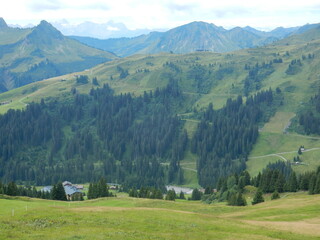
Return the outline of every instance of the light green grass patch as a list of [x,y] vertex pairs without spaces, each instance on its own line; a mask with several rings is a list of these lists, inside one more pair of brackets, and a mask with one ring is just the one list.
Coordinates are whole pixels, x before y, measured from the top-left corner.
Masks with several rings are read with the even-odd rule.
[[277,133],[283,133],[286,128],[287,128],[289,124],[291,119],[295,116],[295,113],[289,112],[277,112],[270,120],[269,122],[265,124],[265,125],[262,129],[262,131],[266,132]]

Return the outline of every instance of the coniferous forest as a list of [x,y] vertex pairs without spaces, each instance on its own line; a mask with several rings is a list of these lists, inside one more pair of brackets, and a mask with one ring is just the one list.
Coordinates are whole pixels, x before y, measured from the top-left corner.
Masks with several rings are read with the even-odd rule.
[[239,173],[246,168],[246,159],[258,136],[258,125],[269,118],[273,111],[276,104],[272,104],[275,96],[271,89],[249,97],[244,102],[241,96],[234,100],[229,98],[224,108],[214,111],[211,103],[203,113],[197,113],[200,120],[196,133],[189,144],[189,137],[183,126],[183,122],[176,114],[176,108],[183,106],[185,98],[176,81],[171,80],[165,88],[147,92],[138,97],[129,93],[116,95],[108,85],[96,89],[92,89],[89,94],[79,94],[74,90],[64,102],[54,99],[29,104],[25,110],[10,110],[5,114],[0,116],[0,177],[5,182],[13,181],[30,184],[41,185],[51,184],[68,179],[73,182],[94,182],[103,177],[109,182],[121,183],[125,189],[138,188],[142,186],[150,186],[161,189],[168,183],[183,183],[183,176],[179,161],[183,159],[186,149],[190,146],[193,153],[197,154],[198,160],[197,164],[199,184],[203,186],[215,186],[219,178],[234,173]]
[[[177,85],[171,83],[165,88],[156,90],[138,97],[134,97],[130,94],[123,94],[115,96],[112,89],[107,85],[97,89],[92,89],[89,95],[76,94],[63,103],[56,100],[29,104],[25,110],[10,110],[4,115],[0,116],[1,147],[0,156],[0,176],[5,181],[21,181],[39,185],[50,184],[66,179],[75,182],[97,181],[101,176],[105,176],[107,180],[140,187],[141,185],[152,186],[163,186],[166,181],[164,167],[159,163],[170,162],[169,169],[173,176],[179,170],[178,161],[183,155],[186,146],[187,136],[181,129],[181,122],[173,112],[173,104],[179,104],[183,99]],[[179,139],[183,139],[183,144],[177,144]]]
[[191,143],[191,150],[199,156],[197,164],[199,184],[203,186],[215,186],[219,178],[225,176],[235,173],[239,173],[246,169],[246,160],[258,136],[258,126],[259,122],[266,120],[272,108],[272,104],[274,96],[272,90],[263,91],[251,97],[250,96],[244,104],[241,95],[235,100],[228,99],[225,107],[220,110],[214,111],[211,103],[203,115],[200,123]]

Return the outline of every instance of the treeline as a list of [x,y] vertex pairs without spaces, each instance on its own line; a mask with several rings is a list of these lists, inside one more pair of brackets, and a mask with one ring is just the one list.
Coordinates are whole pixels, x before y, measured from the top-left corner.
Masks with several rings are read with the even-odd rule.
[[269,165],[255,177],[251,178],[248,172],[244,171],[239,174],[235,174],[225,177],[220,178],[217,184],[217,192],[212,194],[212,191],[206,191],[203,200],[209,203],[213,201],[227,201],[229,205],[242,206],[248,205],[242,194],[246,193],[245,186],[254,186],[257,190],[252,204],[256,204],[264,201],[262,193],[272,193],[272,199],[276,199],[279,198],[279,193],[286,192],[307,191],[311,194],[320,194],[320,167],[315,171],[302,174],[297,176],[295,172],[292,169],[290,163],[279,161]]
[[90,183],[89,185],[87,197],[89,199],[94,199],[102,197],[112,197],[114,196],[111,191],[110,193],[105,179],[103,178],[101,178],[98,182]]
[[163,199],[163,197],[162,190],[154,187],[141,187],[140,190],[138,190],[135,188],[130,189],[129,193],[129,197],[141,198],[158,199]]
[[[179,160],[183,158],[188,140],[186,132],[182,131],[182,123],[175,113],[176,106],[182,106],[183,96],[176,82],[170,81],[166,87],[152,92],[145,92],[142,96],[134,97],[129,93],[115,96],[112,89],[107,85],[97,89],[92,89],[89,95],[82,95],[76,93],[62,102],[54,99],[50,101],[29,104],[25,110],[10,110],[5,114],[0,116],[0,176],[5,182],[16,181],[39,185],[48,185],[67,179],[73,182],[91,182],[98,181],[97,176],[105,176],[108,182],[122,182],[125,188],[148,186],[163,187],[166,182],[183,181],[183,175],[179,165]],[[169,166],[162,166],[159,162],[168,162]]]
[[11,196],[23,196],[35,198],[50,199],[51,199],[51,197],[50,192],[45,192],[39,191],[33,186],[17,186],[15,182],[10,182],[7,184],[1,183],[0,181],[0,194],[3,194]]
[[[50,190],[43,191],[45,190],[37,190],[35,186],[31,187],[32,186],[19,186],[14,182],[9,182],[8,184],[4,184],[0,182],[0,194],[4,194],[10,196],[22,196],[34,198],[48,199],[55,200],[67,201],[66,193],[63,186],[61,182],[53,185],[52,189],[49,191]],[[73,196],[68,200],[77,201],[82,201],[83,199],[83,194],[81,193],[82,194],[77,194]]]
[[267,63],[263,62],[262,64],[257,63],[253,66],[247,65],[247,63],[243,69],[248,70],[248,74],[244,81],[244,96],[248,96],[250,92],[260,90],[262,86],[262,81],[273,73],[275,70],[273,66],[273,63],[281,63],[283,59],[276,59]]
[[269,90],[260,92],[254,96],[248,97],[244,104],[241,96],[234,100],[228,99],[226,106],[219,110],[214,110],[211,103],[208,108],[202,116],[201,121],[191,142],[191,151],[198,155],[197,167],[199,183],[202,186],[215,186],[219,178],[235,173],[239,173],[246,168],[246,160],[258,136],[258,122],[265,120],[266,113],[271,107],[274,97],[272,90]]
[[315,96],[311,98],[308,104],[306,104],[306,110],[303,111],[299,116],[299,124],[303,127],[303,131],[307,134],[320,134],[320,89],[319,91]]
[[[141,198],[158,199],[163,199],[171,201],[175,201],[177,199],[187,199],[182,191],[178,194],[176,194],[175,190],[171,189],[167,191],[164,191],[163,190],[152,187],[141,187],[140,190],[133,188],[129,190],[129,197]],[[188,198],[188,200],[201,200],[203,193],[196,188],[192,191],[191,197]],[[165,193],[165,199],[164,196],[163,191]]]

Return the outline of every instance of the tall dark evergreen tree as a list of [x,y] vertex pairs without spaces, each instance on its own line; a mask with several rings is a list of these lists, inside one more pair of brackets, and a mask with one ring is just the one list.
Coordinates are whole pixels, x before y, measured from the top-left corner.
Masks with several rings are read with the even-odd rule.
[[61,182],[57,183],[57,184],[53,186],[52,193],[52,199],[55,200],[67,201],[66,193],[64,189],[63,184]]
[[264,202],[264,200],[263,195],[261,190],[258,190],[255,195],[252,202],[253,205],[263,202]]

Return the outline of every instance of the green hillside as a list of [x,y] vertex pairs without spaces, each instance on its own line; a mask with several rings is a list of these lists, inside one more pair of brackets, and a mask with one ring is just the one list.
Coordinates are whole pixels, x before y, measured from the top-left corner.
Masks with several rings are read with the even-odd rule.
[[269,196],[265,196],[268,201],[254,206],[238,207],[227,206],[223,203],[213,204],[207,204],[199,202],[182,200],[174,202],[169,201],[131,198],[120,196],[116,198],[108,198],[82,202],[64,202],[32,199],[26,198],[12,198],[0,196],[0,239],[142,239],[224,239],[228,240],[235,239],[264,239],[268,240],[275,239],[290,239],[294,240],[307,239],[319,239],[320,235],[319,216],[319,195],[309,196],[304,193],[282,195],[280,200],[270,201]]
[[[304,109],[310,98],[317,92],[319,85],[320,40],[313,39],[309,42],[310,36],[317,36],[319,29],[315,28],[299,36],[300,42],[296,41],[296,37],[288,38],[286,44],[275,44],[264,47],[244,50],[228,53],[221,53],[200,52],[183,55],[172,54],[138,55],[102,64],[83,72],[75,73],[34,83],[28,85],[0,95],[0,101],[7,103],[0,106],[0,111],[4,113],[10,108],[20,109],[32,101],[40,102],[41,98],[56,97],[63,99],[70,94],[72,89],[80,93],[88,93],[92,87],[98,87],[92,81],[95,76],[100,86],[106,83],[118,94],[130,92],[137,96],[159,87],[164,87],[172,80],[177,82],[187,103],[182,107],[175,108],[176,113],[183,121],[190,140],[197,129],[199,121],[198,113],[206,109],[209,103],[213,104],[214,109],[219,109],[225,105],[228,98],[236,98],[239,94],[249,96],[263,90],[271,89],[281,92],[283,98],[275,116],[265,125],[261,124],[259,137],[247,161],[247,168],[253,176],[260,171],[270,162],[274,162],[278,160],[287,160],[292,161],[297,155],[298,148],[304,144],[307,151],[302,154],[303,164],[292,167],[298,172],[303,172],[315,169],[319,164],[320,151],[317,137],[298,135],[294,132],[294,128],[289,128],[289,134],[284,134],[291,121],[295,120],[294,116]],[[181,163],[185,178],[184,184],[196,186],[196,162],[197,156],[192,154],[187,150]],[[77,84],[78,75],[88,75],[89,81],[85,84]]]
[[89,47],[69,38],[65,37],[51,25],[44,20],[36,27],[27,29],[11,28],[7,26],[3,19],[1,19],[2,23],[0,29],[0,91],[2,92],[34,82],[56,76],[89,68],[101,63],[118,58],[113,54]]

